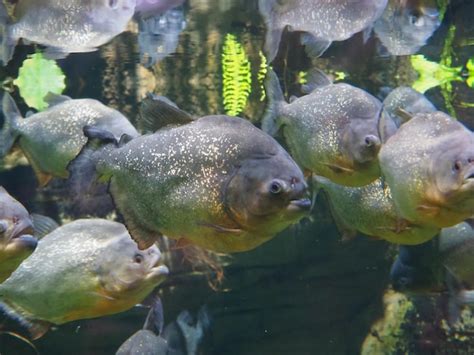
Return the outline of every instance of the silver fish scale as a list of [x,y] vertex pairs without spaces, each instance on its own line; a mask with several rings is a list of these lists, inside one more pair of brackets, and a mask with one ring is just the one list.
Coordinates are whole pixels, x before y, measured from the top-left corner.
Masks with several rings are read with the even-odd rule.
[[[335,84],[314,90],[311,94],[301,97],[283,108],[280,121],[284,126],[284,133],[292,152],[299,163],[310,169],[322,162],[326,162],[341,153],[341,139],[343,131],[353,118],[373,118],[367,121],[367,134],[377,134],[377,118],[375,114],[379,108],[374,106],[374,99],[364,91],[346,84]],[[300,142],[308,142],[303,144]]]
[[382,171],[392,189],[394,200],[401,214],[408,219],[413,219],[416,214],[416,208],[426,193],[435,182],[435,177],[430,175],[430,166],[447,144],[454,142],[469,141],[474,142],[472,133],[458,122],[442,112],[418,114],[408,122],[402,125],[395,135],[391,136],[378,154]]
[[[51,0],[37,1],[29,1],[23,0],[22,11],[20,19],[10,27],[10,35],[15,39],[24,38],[28,40],[57,48],[64,52],[76,52],[89,51],[105,43],[124,30],[127,23],[133,15],[133,7],[126,10],[113,10],[108,8],[105,1],[100,2],[71,0],[67,1],[55,1]],[[133,0],[129,2],[134,4]]]
[[287,10],[276,16],[277,26],[282,28],[287,25],[292,26],[294,30],[305,31],[311,33],[316,37],[323,38],[330,40],[345,40],[366,27],[380,15],[383,8],[379,0],[361,2],[357,2],[334,0],[302,0],[298,1],[293,1],[294,5],[287,5]]
[[18,130],[20,134],[20,144],[23,150],[34,160],[36,165],[44,172],[57,176],[64,176],[66,172],[66,166],[78,153],[87,140],[82,131],[84,126],[91,125],[101,128],[105,128],[111,131],[117,139],[125,133],[134,137],[139,134],[124,115],[92,99],[78,99],[76,100],[68,100],[54,106],[43,112],[38,113],[18,122]]
[[224,183],[237,166],[244,160],[260,155],[269,156],[285,152],[273,139],[242,119],[219,116],[203,117],[195,122],[185,126],[156,132],[155,134],[136,138],[122,148],[109,151],[98,163],[98,170],[107,175],[112,175],[112,184],[117,187],[115,197],[124,198],[141,220],[142,224],[148,225],[154,229],[168,226],[175,228],[174,224],[185,214],[192,222],[221,218],[225,213],[223,208],[221,195]]

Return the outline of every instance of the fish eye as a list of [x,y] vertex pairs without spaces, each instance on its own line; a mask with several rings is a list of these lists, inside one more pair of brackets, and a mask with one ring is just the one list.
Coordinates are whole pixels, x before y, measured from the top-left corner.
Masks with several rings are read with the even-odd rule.
[[139,264],[143,262],[144,258],[143,255],[139,254],[136,254],[134,257],[134,262]]
[[411,15],[409,19],[410,23],[411,24],[415,26],[420,27],[424,25],[424,20],[422,16],[415,15]]
[[456,161],[453,166],[453,171],[458,172],[461,170],[462,166],[461,162],[460,161]]
[[118,4],[119,0],[108,0],[108,4],[110,8],[114,9],[118,8]]
[[279,194],[283,191],[283,187],[281,183],[277,181],[273,181],[270,185],[269,192],[275,195]]

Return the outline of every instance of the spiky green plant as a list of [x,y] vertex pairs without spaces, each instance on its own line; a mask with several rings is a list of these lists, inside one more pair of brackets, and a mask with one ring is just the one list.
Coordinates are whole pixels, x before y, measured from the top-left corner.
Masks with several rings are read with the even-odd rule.
[[251,64],[242,46],[237,40],[236,36],[232,34],[227,34],[224,43],[222,51],[223,94],[223,102],[226,113],[229,115],[235,116],[242,112],[246,105],[249,96],[251,92],[252,81],[251,72]]
[[40,53],[35,53],[24,61],[19,71],[19,77],[12,82],[19,88],[22,97],[29,106],[41,111],[47,108],[48,104],[44,99],[49,92],[56,94],[61,94],[65,88],[65,76],[60,68],[54,60],[47,59]]
[[260,101],[264,101],[266,97],[266,91],[264,85],[264,83],[268,69],[268,64],[265,56],[262,51],[259,51],[260,63],[259,70],[257,75],[257,79],[259,83],[261,95],[260,97]]

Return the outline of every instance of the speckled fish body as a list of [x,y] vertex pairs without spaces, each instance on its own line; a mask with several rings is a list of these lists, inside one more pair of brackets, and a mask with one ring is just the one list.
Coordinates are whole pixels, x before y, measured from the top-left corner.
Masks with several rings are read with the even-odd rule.
[[[108,148],[100,154],[96,167],[100,175],[110,179],[110,190],[117,207],[124,217],[131,234],[141,247],[155,241],[159,232],[175,239],[184,238],[200,246],[214,251],[231,252],[248,250],[258,246],[292,223],[302,218],[310,205],[306,195],[306,186],[302,172],[291,158],[275,140],[245,120],[227,116],[206,116],[184,126],[160,130],[153,134],[136,138],[120,148]],[[273,194],[268,190],[274,188]]]
[[[93,51],[123,31],[134,13],[136,0],[20,0],[15,9],[15,22],[8,26],[8,41],[13,45],[21,38],[44,45],[49,47],[50,53],[55,53],[60,57],[69,53]],[[10,59],[12,50],[8,51],[4,50],[3,57],[5,64]]]
[[464,222],[449,228],[443,228],[439,237],[439,253],[443,264],[456,279],[470,288],[474,288],[474,230],[470,224]]
[[379,121],[382,105],[380,101],[365,91],[345,83],[324,85],[316,88],[309,94],[296,99],[287,105],[275,74],[269,71],[266,83],[270,104],[262,123],[262,128],[269,133],[276,132],[273,127],[277,127],[282,131],[287,145],[292,156],[305,172],[326,177],[339,184],[349,186],[363,186],[373,181],[380,176],[377,154],[380,148]]
[[139,250],[122,224],[102,219],[85,219],[75,221],[60,227],[40,240],[34,253],[22,263],[18,269],[0,286],[0,298],[11,310],[27,320],[45,321],[51,323],[60,324],[74,320],[97,317],[120,312],[128,309],[140,302],[166,277],[167,267],[159,265],[160,253],[156,245],[144,251]]
[[382,147],[379,154],[379,158],[382,172],[392,192],[393,200],[401,217],[413,223],[433,226],[441,228],[452,226],[472,217],[474,210],[474,134],[460,123],[442,112],[418,114],[401,127]]
[[132,336],[123,343],[116,353],[116,355],[140,355],[144,354],[151,355],[164,355],[168,354],[168,345],[165,339],[156,335],[151,330],[142,329],[133,334]]
[[350,187],[338,185],[324,178],[316,177],[316,183],[327,193],[331,209],[336,222],[340,228],[348,233],[352,230],[358,231],[370,236],[384,239],[392,243],[411,245],[421,244],[432,238],[439,232],[438,228],[429,227],[411,224],[399,217],[391,196],[390,188],[383,184],[382,180],[378,179],[368,185],[361,187]]
[[22,204],[9,195],[4,188],[0,186],[0,283],[7,279],[10,275],[20,264],[27,257],[35,250],[37,243],[36,239],[29,234],[33,234],[33,224],[29,214]]
[[417,53],[419,49],[423,46],[432,35],[436,29],[440,26],[439,13],[435,0],[389,0],[388,4],[383,14],[374,24],[374,32],[391,55],[409,55]]
[[82,130],[86,124],[108,129],[118,139],[124,133],[133,136],[138,136],[137,132],[128,119],[119,112],[104,105],[97,100],[89,99],[67,99],[51,107],[45,111],[34,114],[23,120],[13,100],[8,94],[4,96],[4,113],[6,105],[14,108],[5,113],[6,119],[10,121],[12,129],[11,136],[17,138],[19,145],[33,167],[38,176],[46,180],[51,176],[64,178],[68,177],[67,165],[80,151],[87,140],[84,136]]
[[340,41],[348,39],[354,34],[370,26],[382,13],[388,0],[360,0],[356,1],[346,0],[259,0],[259,8],[267,23],[267,34],[265,46],[270,62],[276,55],[282,32],[285,27],[289,26],[291,31],[301,31],[306,33],[302,40],[303,44],[309,45],[313,47],[309,52],[317,56],[322,54],[332,41]]

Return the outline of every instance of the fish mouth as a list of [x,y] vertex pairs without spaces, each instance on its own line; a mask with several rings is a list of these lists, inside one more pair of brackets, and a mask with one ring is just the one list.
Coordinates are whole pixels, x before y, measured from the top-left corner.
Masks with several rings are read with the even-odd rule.
[[20,235],[14,237],[16,238],[12,238],[8,244],[5,249],[5,251],[10,252],[16,252],[20,250],[29,250],[32,252],[36,249],[38,242],[38,240],[33,236],[29,234],[22,234]]
[[30,235],[34,234],[33,226],[31,221],[27,220],[22,220],[22,221],[15,225],[12,230],[10,239],[15,239],[20,237],[23,235]]
[[294,212],[308,212],[311,210],[312,204],[311,200],[308,198],[303,198],[299,199],[291,200],[287,208],[289,211]]

